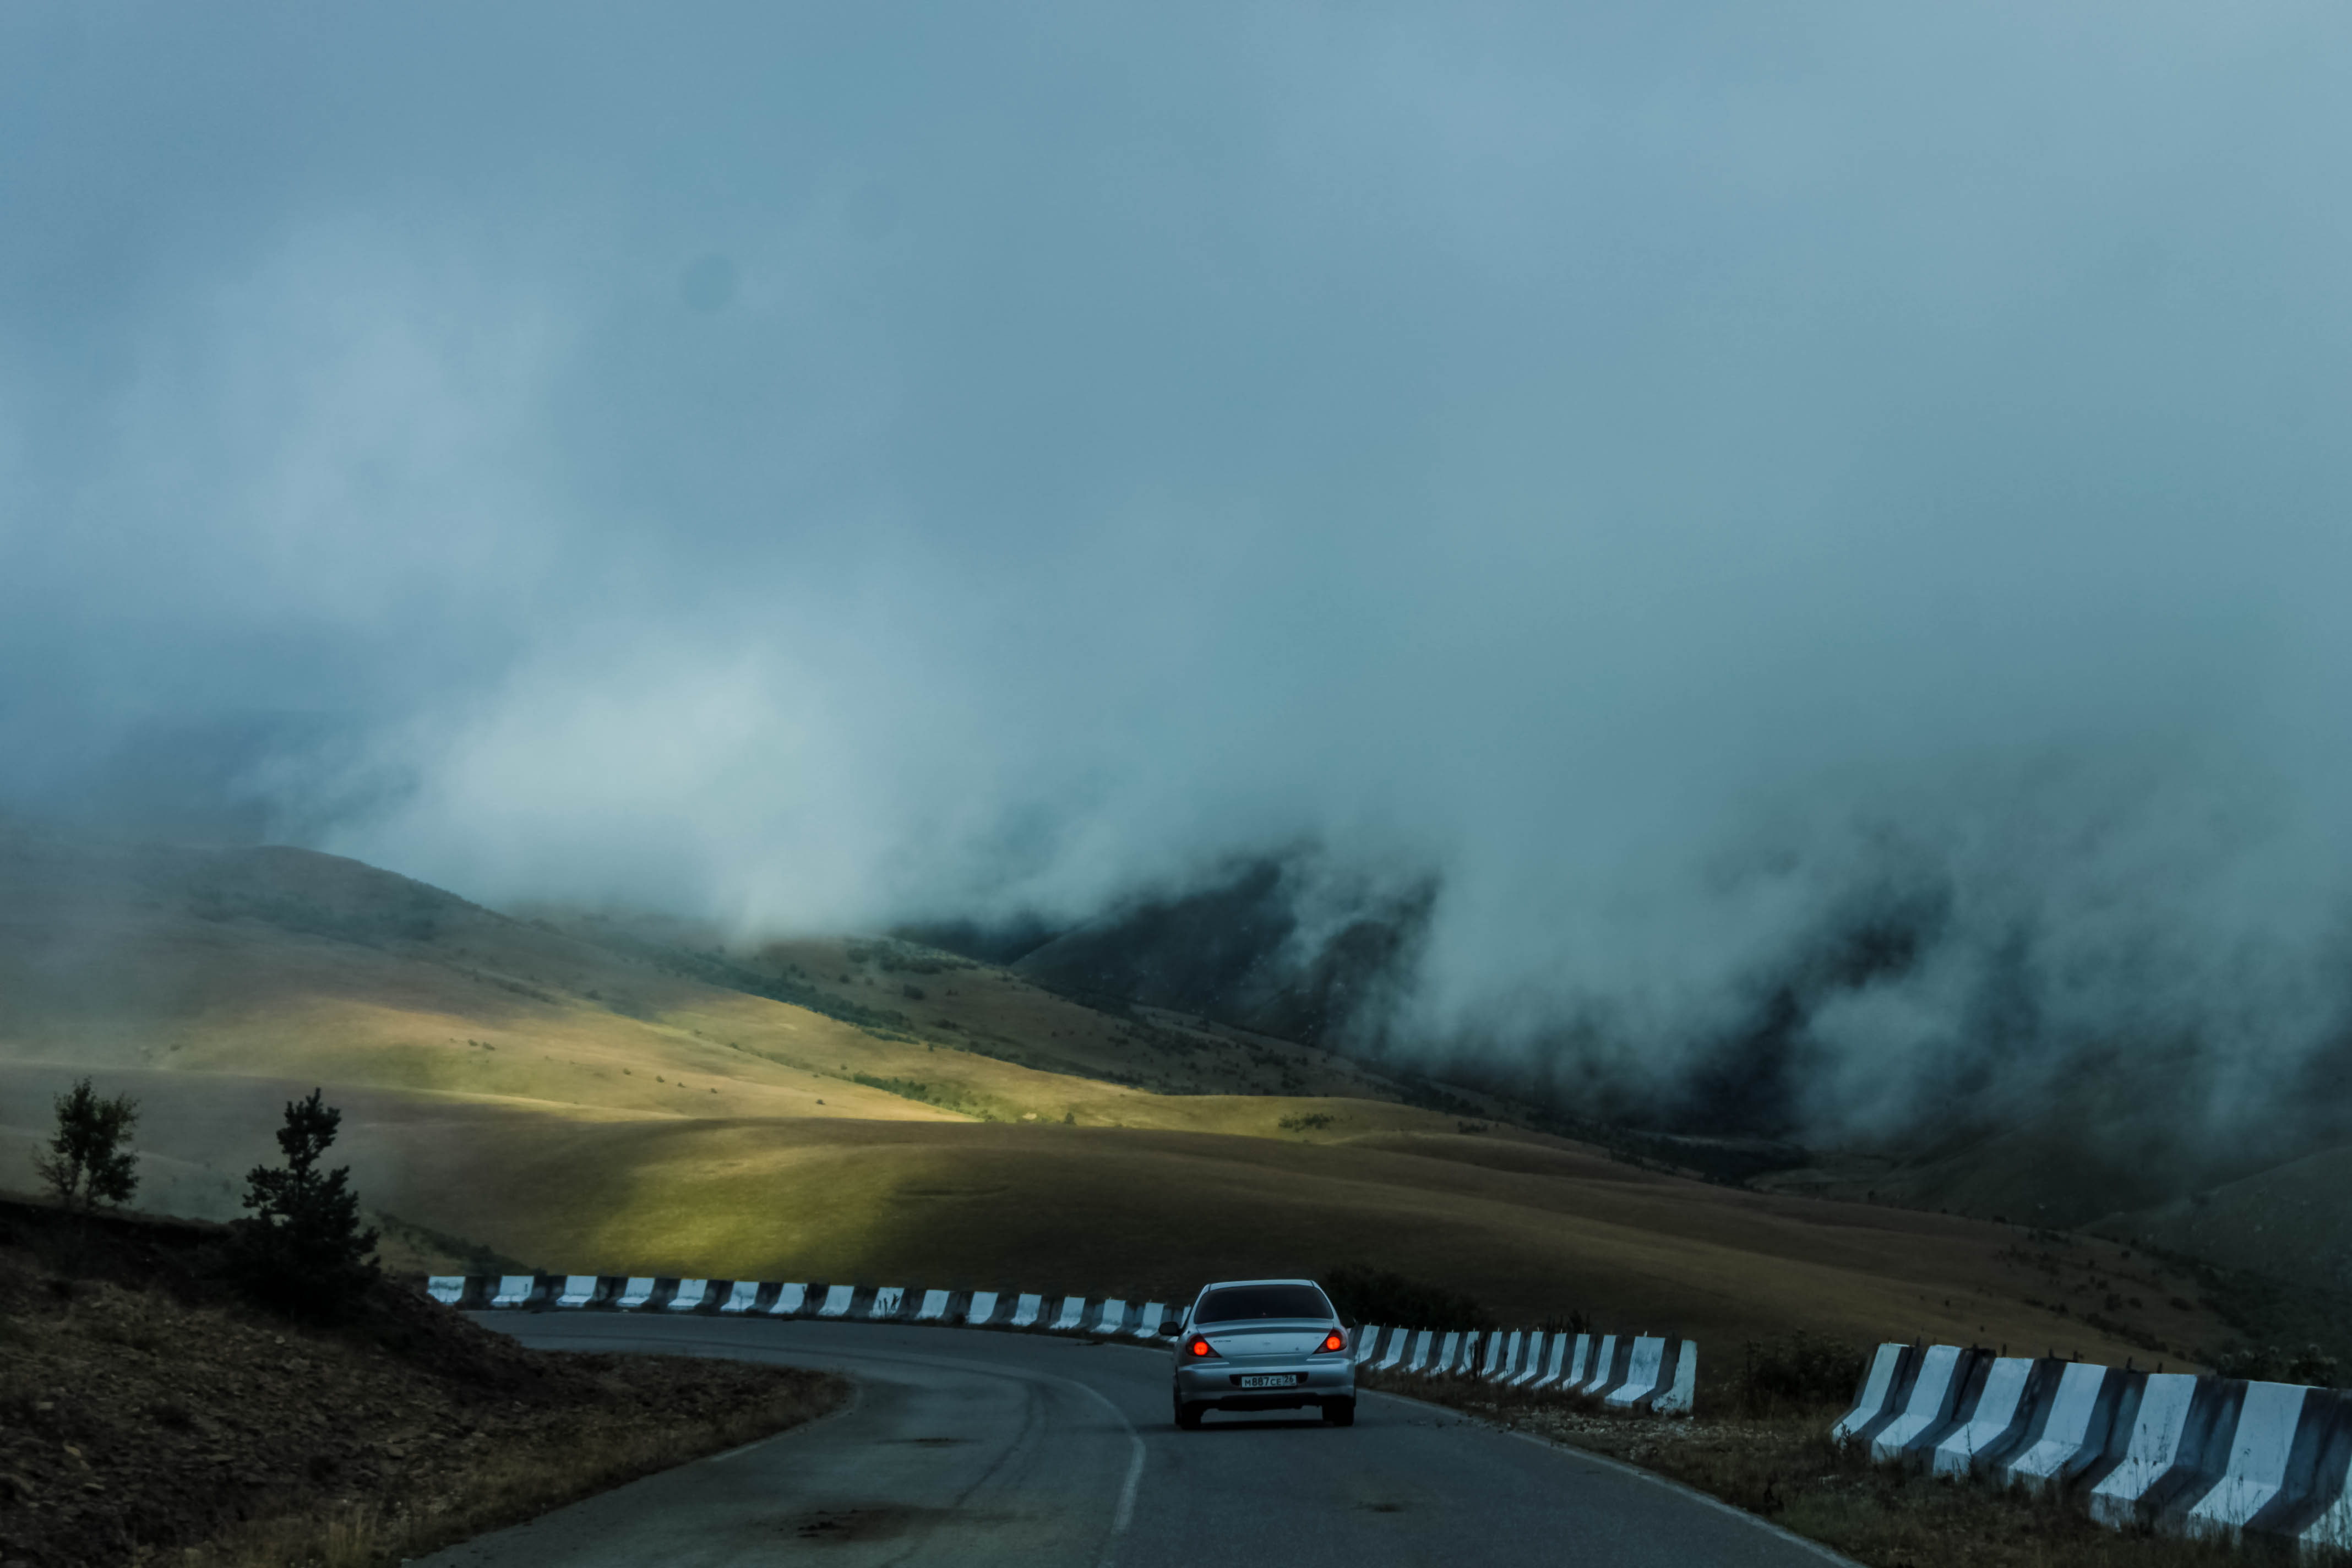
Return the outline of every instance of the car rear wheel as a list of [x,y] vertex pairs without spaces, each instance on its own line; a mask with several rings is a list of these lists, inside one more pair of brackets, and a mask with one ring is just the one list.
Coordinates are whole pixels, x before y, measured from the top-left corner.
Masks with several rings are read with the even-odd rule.
[[1355,1419],[1356,1401],[1351,1397],[1344,1399],[1327,1402],[1321,1406],[1321,1415],[1326,1423],[1339,1426],[1351,1426]]
[[1196,1430],[1202,1426],[1202,1411],[1199,1405],[1177,1400],[1174,1405],[1174,1420],[1178,1427],[1186,1430]]

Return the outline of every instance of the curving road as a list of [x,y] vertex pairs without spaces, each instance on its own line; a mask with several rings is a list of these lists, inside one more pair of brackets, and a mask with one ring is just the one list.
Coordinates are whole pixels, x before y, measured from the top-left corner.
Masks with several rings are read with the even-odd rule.
[[1182,1568],[1254,1563],[1364,1568],[1370,1564],[1606,1564],[1615,1568],[1817,1568],[1846,1560],[1729,1508],[1625,1467],[1500,1431],[1412,1401],[1365,1394],[1353,1428],[1328,1428],[1310,1414],[1211,1415],[1202,1431],[1181,1434],[1171,1424],[1165,1349],[978,1331],[806,1321],[502,1314],[479,1320],[540,1348],[704,1354],[840,1369],[859,1384],[850,1410],[733,1452],[670,1470],[422,1560],[433,1568],[704,1568],[799,1559],[841,1564],[1021,1564],[1024,1568]]

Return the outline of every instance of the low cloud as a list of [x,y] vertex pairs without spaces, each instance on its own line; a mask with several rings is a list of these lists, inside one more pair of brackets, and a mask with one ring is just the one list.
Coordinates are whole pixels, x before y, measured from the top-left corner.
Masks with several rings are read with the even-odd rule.
[[2351,124],[2324,70],[2352,23],[2290,6],[1982,8],[1939,19],[1835,9],[1766,33],[1739,7],[1670,6],[1617,22],[1501,7],[1426,21],[1275,6],[1173,20],[1040,12],[898,31],[861,10],[539,16],[425,10],[240,34],[158,11],[17,7],[0,24],[13,244],[0,259],[0,783],[17,809],[314,841],[484,898],[652,901],[758,932],[1030,914],[1066,922],[1310,841],[1346,886],[1438,889],[1389,1037],[1668,1096],[1747,1052],[1802,1129],[1883,1130],[1957,1092],[2005,1104],[2098,1048],[2194,1041],[2219,1118],[2244,1118],[2345,1029],[2347,668],[2344,239],[2313,202]]

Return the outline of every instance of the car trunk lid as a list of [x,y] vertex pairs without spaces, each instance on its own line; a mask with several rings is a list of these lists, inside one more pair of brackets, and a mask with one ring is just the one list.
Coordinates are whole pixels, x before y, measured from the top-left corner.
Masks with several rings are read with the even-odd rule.
[[1244,1324],[1206,1324],[1197,1331],[1221,1356],[1229,1361],[1290,1361],[1312,1353],[1335,1326],[1328,1322],[1251,1322]]

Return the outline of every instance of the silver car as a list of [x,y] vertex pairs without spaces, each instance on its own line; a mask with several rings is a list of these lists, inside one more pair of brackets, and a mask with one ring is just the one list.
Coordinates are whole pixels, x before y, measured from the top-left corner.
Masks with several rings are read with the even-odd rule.
[[1173,1377],[1173,1415],[1179,1428],[1196,1429],[1209,1409],[1244,1411],[1318,1406],[1325,1422],[1342,1426],[1353,1424],[1356,1400],[1354,1358],[1349,1352],[1350,1336],[1318,1285],[1304,1279],[1221,1282],[1205,1287],[1184,1316],[1175,1336]]

